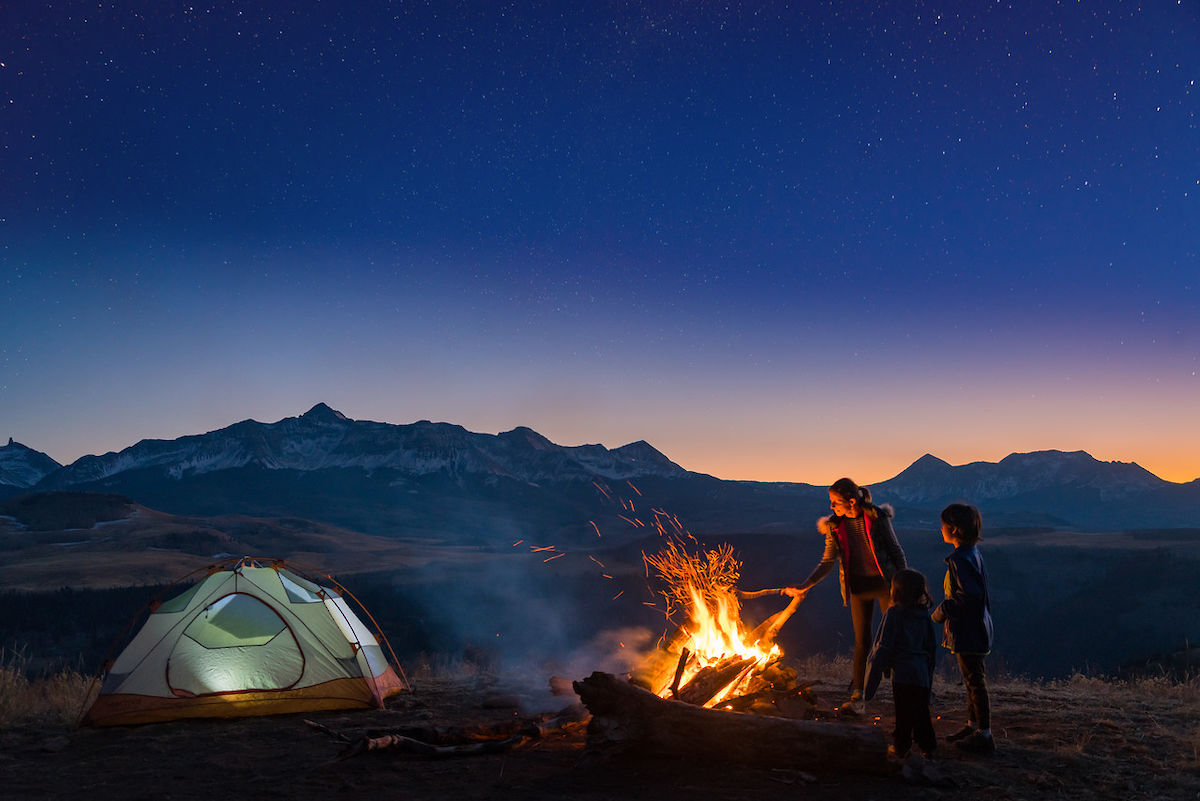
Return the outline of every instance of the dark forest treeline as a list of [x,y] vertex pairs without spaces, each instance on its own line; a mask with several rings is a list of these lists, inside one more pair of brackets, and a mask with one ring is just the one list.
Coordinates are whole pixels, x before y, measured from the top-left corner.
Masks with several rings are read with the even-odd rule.
[[98,523],[122,519],[129,515],[134,507],[134,501],[122,495],[85,492],[57,491],[52,492],[23,494],[0,501],[0,515],[10,516],[31,531],[54,531],[91,528]]
[[68,587],[52,591],[31,593],[7,590],[0,593],[0,647],[22,656],[27,671],[35,675],[68,668],[85,673],[97,673],[105,660],[116,655],[107,653],[128,626],[134,632],[145,618],[139,615],[150,600],[162,592],[166,586],[139,586],[98,590],[78,590]]

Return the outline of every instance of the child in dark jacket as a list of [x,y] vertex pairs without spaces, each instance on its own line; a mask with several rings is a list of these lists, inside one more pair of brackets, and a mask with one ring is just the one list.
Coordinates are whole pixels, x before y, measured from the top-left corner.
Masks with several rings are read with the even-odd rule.
[[956,548],[945,560],[947,569],[944,586],[945,599],[933,612],[933,621],[945,624],[943,645],[956,655],[967,693],[968,721],[964,727],[946,738],[962,750],[985,754],[994,753],[995,747],[990,726],[990,704],[986,682],[984,659],[992,647],[993,633],[987,572],[977,545],[981,537],[981,515],[976,507],[964,504],[950,504],[941,514],[943,540]]
[[932,757],[936,747],[936,737],[931,719],[929,704],[936,657],[937,635],[928,610],[932,604],[925,575],[911,568],[896,572],[891,584],[891,605],[884,615],[878,630],[870,657],[870,670],[865,689],[865,698],[872,699],[883,675],[891,674],[895,709],[895,725],[892,750],[898,759],[906,756],[914,740],[926,758]]

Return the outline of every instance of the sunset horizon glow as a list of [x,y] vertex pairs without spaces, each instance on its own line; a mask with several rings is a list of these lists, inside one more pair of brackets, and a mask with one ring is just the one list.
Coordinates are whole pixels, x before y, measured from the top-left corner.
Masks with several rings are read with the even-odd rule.
[[[1008,449],[1002,444],[976,442],[968,446],[943,439],[932,448],[912,448],[902,436],[873,451],[848,452],[833,442],[822,442],[831,454],[825,458],[814,457],[813,448],[798,447],[794,454],[778,447],[786,440],[780,436],[773,447],[714,452],[709,442],[683,432],[677,437],[659,438],[645,434],[601,438],[548,431],[527,420],[500,427],[467,425],[431,414],[401,422],[375,415],[359,416],[331,402],[330,406],[350,419],[404,425],[423,420],[461,426],[472,433],[494,435],[525,425],[563,447],[598,444],[611,449],[644,440],[685,469],[725,480],[796,483],[824,487],[846,475],[867,486],[893,478],[927,453],[955,467],[977,462],[995,463],[1012,454],[1042,451],[1085,452],[1100,462],[1135,463],[1161,479],[1174,483],[1187,483],[1200,477],[1196,463],[1174,449],[1158,455],[1147,452],[1135,456],[1112,450],[1116,445],[1093,447],[1083,442],[1034,444],[1034,439],[1020,434],[1011,441],[1022,444]],[[249,418],[266,425],[301,415],[317,401],[280,416],[250,417],[207,422],[194,429],[180,428],[180,421],[159,421],[165,426],[153,434],[144,432],[121,441],[97,439],[98,444],[90,448],[71,447],[66,437],[48,434],[55,447],[47,449],[21,436],[9,435],[22,445],[44,452],[65,466],[84,456],[120,451],[143,439],[171,439],[215,431]],[[603,428],[617,433],[623,426],[609,424]],[[72,426],[59,427],[60,431],[72,431]],[[800,433],[800,438],[816,435]]]

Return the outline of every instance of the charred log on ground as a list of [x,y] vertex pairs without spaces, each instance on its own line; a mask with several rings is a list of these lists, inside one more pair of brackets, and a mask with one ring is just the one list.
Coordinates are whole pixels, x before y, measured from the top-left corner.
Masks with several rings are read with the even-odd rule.
[[610,674],[597,672],[573,684],[576,692],[593,716],[588,728],[587,748],[600,751],[629,750],[645,755],[682,756],[775,767],[787,767],[816,772],[849,771],[887,773],[885,733],[876,727],[751,715],[700,707],[661,698]]

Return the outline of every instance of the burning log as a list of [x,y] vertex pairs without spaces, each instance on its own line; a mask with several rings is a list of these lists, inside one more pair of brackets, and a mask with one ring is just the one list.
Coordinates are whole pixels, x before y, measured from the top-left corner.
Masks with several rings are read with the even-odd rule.
[[[676,677],[672,686],[678,689],[679,680],[682,676],[682,668],[686,666],[692,652],[685,645],[692,638],[692,633],[686,625],[677,628],[673,635],[653,650],[633,672],[633,682],[654,692],[669,685],[667,679],[674,673]],[[688,651],[688,657],[683,655],[682,651]]]
[[[751,693],[721,702],[719,706],[721,710],[747,713],[772,715],[777,717],[815,719],[816,706],[805,701],[802,695],[795,693],[780,694],[772,689],[768,689]],[[797,714],[797,701],[804,705]],[[781,708],[785,702],[791,702],[786,705],[792,708]]]
[[573,684],[576,692],[593,716],[588,728],[587,748],[604,751],[630,749],[645,754],[708,759],[773,767],[786,767],[817,772],[844,771],[887,773],[886,744],[883,731],[876,727],[750,715],[712,709],[666,700],[609,674],[597,672]]
[[736,680],[742,672],[757,663],[757,657],[749,657],[743,658],[735,656],[727,658],[716,664],[703,668],[685,685],[676,692],[676,698],[686,703],[704,706],[715,697],[718,693]]
[[670,686],[671,697],[678,697],[681,679],[684,672],[691,657],[691,651],[686,647],[682,649],[675,671],[673,680]]
[[759,625],[746,637],[746,641],[755,645],[760,648],[768,648],[772,645],[782,626],[794,613],[803,599],[803,594],[794,597],[784,609],[768,618]]

